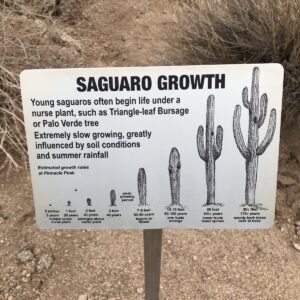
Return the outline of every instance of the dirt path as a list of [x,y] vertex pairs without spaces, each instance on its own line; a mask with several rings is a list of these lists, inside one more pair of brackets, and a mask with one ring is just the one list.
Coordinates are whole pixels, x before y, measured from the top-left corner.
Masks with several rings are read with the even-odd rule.
[[[71,20],[70,35],[81,43],[84,60],[84,65],[89,67],[118,66],[135,66],[156,65],[163,50],[165,44],[161,36],[165,34],[164,30],[168,24],[173,18],[174,12],[173,6],[168,0],[158,1],[139,1],[125,0],[121,2],[116,0],[110,1],[96,1],[88,0],[82,10],[76,12],[79,16],[78,21]],[[73,15],[75,11],[70,11],[66,17],[70,25],[69,16]]]
[[[85,230],[63,231],[39,230],[35,224],[32,194],[29,174],[25,171],[18,174],[1,175],[0,183],[0,299],[81,299],[122,299],[126,300],[143,299],[143,268],[142,231],[89,231]],[[289,137],[281,145],[280,178],[277,205],[277,224],[270,230],[244,231],[224,230],[164,230],[161,287],[161,299],[300,299],[300,252],[292,248],[292,243],[296,238],[294,220],[300,217],[300,168],[298,134],[289,132]],[[84,66],[88,67],[158,65],[165,48],[165,43],[162,37],[168,24],[173,20],[174,1],[90,0],[79,3],[75,0],[71,0],[61,5],[62,15],[53,21],[35,20],[35,25],[47,29],[43,42],[55,50],[47,62],[50,66]]]

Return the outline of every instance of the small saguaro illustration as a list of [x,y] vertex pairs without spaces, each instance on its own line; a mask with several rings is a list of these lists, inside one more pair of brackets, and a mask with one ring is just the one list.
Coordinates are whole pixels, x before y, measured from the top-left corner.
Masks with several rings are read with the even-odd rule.
[[247,146],[246,147],[240,125],[241,109],[241,105],[236,105],[233,118],[233,131],[236,144],[238,149],[246,161],[246,176],[245,199],[245,205],[257,206],[262,204],[256,204],[255,197],[257,181],[258,161],[258,157],[263,154],[271,142],[274,136],[276,125],[276,110],[273,108],[270,113],[269,122],[266,134],[263,140],[259,144],[259,130],[264,123],[267,113],[268,98],[266,93],[262,94],[259,100],[259,75],[260,71],[258,67],[254,67],[252,75],[251,97],[249,101],[248,94],[248,89],[246,86],[242,92],[242,101],[244,106],[248,109],[249,113],[248,138]]
[[180,205],[180,175],[181,165],[180,154],[177,148],[173,147],[171,150],[169,158],[169,167],[168,167],[170,183],[171,197],[171,205]]
[[215,105],[215,100],[214,95],[210,95],[207,100],[206,121],[205,144],[204,141],[204,129],[202,125],[199,126],[197,134],[197,143],[198,153],[200,157],[205,163],[206,176],[207,190],[207,196],[206,205],[213,205],[217,204],[215,201],[215,179],[216,161],[220,156],[222,151],[223,135],[223,128],[219,125],[215,133],[214,123]]
[[88,206],[92,206],[91,199],[89,198],[87,198],[87,204]]
[[139,205],[146,205],[147,190],[146,181],[146,175],[145,170],[144,168],[140,168],[138,172],[138,187],[139,201],[140,201]]
[[116,193],[114,189],[112,191],[111,189],[110,196],[111,206],[116,206]]

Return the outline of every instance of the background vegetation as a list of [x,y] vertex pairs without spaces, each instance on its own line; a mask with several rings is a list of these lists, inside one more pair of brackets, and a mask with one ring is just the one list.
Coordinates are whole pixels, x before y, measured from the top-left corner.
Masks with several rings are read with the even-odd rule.
[[176,64],[195,64],[250,63],[267,63],[274,62],[282,64],[285,70],[283,105],[283,121],[287,123],[300,121],[300,83],[300,2],[296,0],[206,0],[182,0],[177,23],[172,29],[172,34],[168,34],[168,41],[174,50],[170,53],[169,63]]

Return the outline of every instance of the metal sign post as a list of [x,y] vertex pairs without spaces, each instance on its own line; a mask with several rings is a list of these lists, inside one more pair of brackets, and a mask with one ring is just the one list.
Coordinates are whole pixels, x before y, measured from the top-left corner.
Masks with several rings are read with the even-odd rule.
[[144,245],[144,261],[145,283],[145,300],[159,300],[160,278],[161,255],[162,245],[162,229],[147,229],[143,231]]

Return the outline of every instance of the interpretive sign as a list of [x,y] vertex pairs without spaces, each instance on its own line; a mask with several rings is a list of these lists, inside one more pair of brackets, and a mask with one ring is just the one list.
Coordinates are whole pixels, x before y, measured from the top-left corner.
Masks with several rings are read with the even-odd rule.
[[129,228],[138,229],[161,228],[267,228],[273,224],[275,205],[283,78],[283,67],[277,64],[238,65],[185,66],[120,68],[96,68],[25,70],[21,74],[21,88],[37,222],[41,228]]

